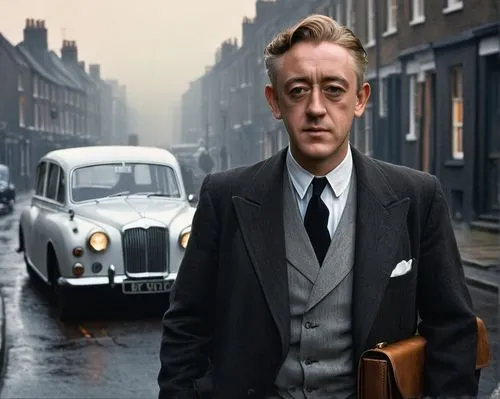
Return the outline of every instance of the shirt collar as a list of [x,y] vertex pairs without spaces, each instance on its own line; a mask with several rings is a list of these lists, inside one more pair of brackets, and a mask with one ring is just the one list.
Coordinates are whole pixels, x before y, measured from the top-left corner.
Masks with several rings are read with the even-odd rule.
[[[349,184],[353,166],[353,162],[350,144],[349,145],[347,155],[340,164],[326,175],[328,182],[334,193],[335,197],[339,197],[345,191]],[[286,161],[287,169],[293,185],[300,198],[303,199],[312,181],[315,176],[300,166],[291,153],[290,147],[288,150]]]

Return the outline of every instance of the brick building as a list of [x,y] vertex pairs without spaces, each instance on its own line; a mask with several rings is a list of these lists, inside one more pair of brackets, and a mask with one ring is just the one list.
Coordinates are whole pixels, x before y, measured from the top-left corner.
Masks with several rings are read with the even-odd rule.
[[[214,65],[199,79],[203,80],[200,137],[205,133],[204,124],[219,148],[226,144],[231,159],[230,166],[248,164],[269,156],[287,144],[287,136],[282,124],[272,118],[263,94],[263,88],[268,80],[262,60],[264,47],[278,30],[311,13],[326,14],[351,28],[361,39],[368,54],[369,64],[367,79],[372,84],[372,97],[363,117],[356,120],[351,133],[351,143],[365,153],[377,158],[427,171],[436,175],[441,179],[455,218],[472,222],[478,219],[498,220],[499,209],[498,165],[500,161],[500,3],[495,0],[277,0],[256,0],[256,17],[242,20],[242,42],[240,46],[233,40],[223,43],[217,53]],[[196,113],[196,104],[185,105],[183,113]],[[184,94],[196,96],[191,88]]]
[[364,41],[370,62],[368,77],[375,91],[367,118],[374,118],[360,129],[368,151],[378,158],[424,170],[437,175],[442,182],[455,218],[471,222],[477,219],[498,220],[499,208],[498,168],[500,148],[500,52],[500,3],[496,0],[448,0],[442,1],[420,0],[368,0],[368,6],[359,0],[354,3],[357,19],[356,32]]
[[[48,47],[48,31],[44,20],[27,19],[24,29],[23,41],[15,46],[0,33],[0,163],[7,164],[10,168],[18,191],[32,188],[34,168],[41,156],[52,149],[79,145],[89,145],[105,142],[111,134],[110,126],[115,119],[121,120],[120,129],[126,129],[126,114],[122,113],[116,115],[113,110],[112,88],[101,79],[98,65],[93,65],[90,69],[90,74],[86,72],[84,63],[79,59],[75,41],[64,41],[60,57]],[[129,133],[123,132],[124,138]]]

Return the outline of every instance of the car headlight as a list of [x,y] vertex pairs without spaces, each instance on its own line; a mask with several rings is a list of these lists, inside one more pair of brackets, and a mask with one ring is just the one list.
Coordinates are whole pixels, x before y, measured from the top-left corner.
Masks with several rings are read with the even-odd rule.
[[98,231],[91,234],[88,239],[88,245],[91,250],[95,252],[104,252],[107,248],[109,244],[109,238],[106,233],[105,233],[101,231]]
[[180,235],[179,236],[179,245],[185,250],[188,244],[191,232],[191,227],[188,227],[181,231]]

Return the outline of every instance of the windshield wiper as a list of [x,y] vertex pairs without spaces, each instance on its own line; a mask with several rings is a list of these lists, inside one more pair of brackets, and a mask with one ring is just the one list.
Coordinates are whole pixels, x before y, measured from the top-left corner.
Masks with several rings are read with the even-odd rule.
[[121,191],[123,192],[119,192],[108,195],[106,198],[113,197],[124,196],[130,194],[130,191]]
[[167,193],[155,192],[150,192],[152,193],[148,193],[147,196],[148,198],[152,196],[167,197],[173,197],[173,195]]

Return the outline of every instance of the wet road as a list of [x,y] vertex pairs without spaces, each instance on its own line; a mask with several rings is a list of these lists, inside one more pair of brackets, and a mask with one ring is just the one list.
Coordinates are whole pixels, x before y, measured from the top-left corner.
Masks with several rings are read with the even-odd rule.
[[157,398],[156,376],[159,368],[158,354],[160,335],[161,305],[146,313],[141,307],[146,305],[139,303],[132,308],[119,312],[111,306],[103,307],[92,319],[72,324],[63,324],[56,319],[48,294],[41,284],[30,283],[21,255],[15,252],[17,245],[17,223],[21,207],[19,205],[13,215],[0,216],[0,288],[5,299],[7,326],[8,353],[7,366],[0,395],[1,399],[27,398]]
[[499,366],[497,353],[498,351],[498,342],[499,338],[497,335],[498,326],[497,307],[497,294],[494,292],[471,286],[469,287],[472,297],[476,314],[483,319],[488,330],[488,336],[490,341],[492,354],[492,362],[490,366],[482,371],[481,375],[479,397],[488,397],[494,390],[498,383],[498,372],[497,370]]
[[[15,253],[17,242],[17,223],[21,207],[20,203],[13,215],[0,216],[0,288],[4,296],[7,316],[8,364],[0,394],[0,399],[27,398],[157,398],[156,378],[159,366],[158,357],[162,304],[146,313],[144,309],[150,304],[139,303],[120,312],[115,308],[104,307],[90,318],[79,323],[63,324],[56,319],[47,293],[40,284],[33,284],[29,280],[20,254]],[[484,320],[489,330],[494,354],[498,345],[497,328],[497,293],[471,286],[471,292],[477,314]],[[480,397],[487,397],[496,386],[497,364],[496,355],[493,364],[483,372],[480,387]]]

